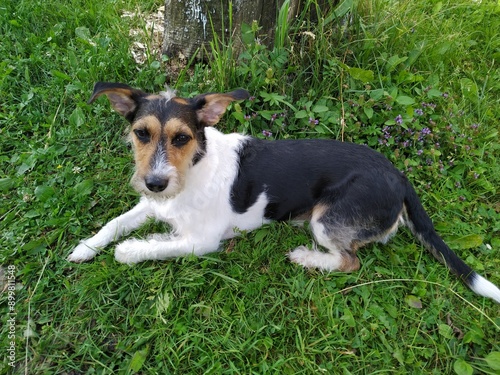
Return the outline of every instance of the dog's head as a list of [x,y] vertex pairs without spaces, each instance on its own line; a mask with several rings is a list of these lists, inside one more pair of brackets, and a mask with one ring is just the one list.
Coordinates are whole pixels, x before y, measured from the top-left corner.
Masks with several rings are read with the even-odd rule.
[[189,168],[202,158],[205,150],[205,140],[204,127],[217,124],[231,101],[247,99],[250,93],[241,89],[226,93],[212,93],[199,95],[190,99],[178,98],[173,91],[163,92],[157,95],[149,94],[124,84],[99,82],[95,84],[93,94],[89,101],[90,104],[101,95],[106,95],[114,109],[123,116],[131,123],[130,138],[135,155],[136,169],[131,181],[132,185],[139,193],[154,197],[169,197],[176,194],[183,188],[185,175]]

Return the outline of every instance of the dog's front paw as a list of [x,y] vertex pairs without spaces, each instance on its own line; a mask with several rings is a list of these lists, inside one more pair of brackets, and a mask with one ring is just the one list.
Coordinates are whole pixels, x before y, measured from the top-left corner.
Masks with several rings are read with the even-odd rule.
[[93,248],[88,245],[84,242],[82,242],[77,246],[67,258],[68,261],[78,263],[84,262],[92,259],[97,253],[97,251]]
[[115,250],[115,258],[119,263],[134,264],[143,261],[148,258],[144,257],[145,251],[144,247],[147,242],[133,239],[122,242],[118,245]]

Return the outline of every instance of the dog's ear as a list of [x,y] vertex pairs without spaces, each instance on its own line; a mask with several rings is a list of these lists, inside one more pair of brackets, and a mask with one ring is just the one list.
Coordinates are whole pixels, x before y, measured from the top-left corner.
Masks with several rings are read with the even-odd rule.
[[102,95],[106,95],[113,109],[130,121],[132,121],[135,115],[137,109],[142,98],[146,97],[148,94],[140,90],[135,89],[125,84],[120,83],[98,82],[94,85],[94,90],[92,95],[88,102],[89,105]]
[[212,126],[218,123],[221,117],[230,103],[237,100],[243,100],[249,98],[249,94],[248,91],[242,89],[238,89],[228,93],[215,93],[199,95],[192,99],[192,102],[198,119],[203,125]]

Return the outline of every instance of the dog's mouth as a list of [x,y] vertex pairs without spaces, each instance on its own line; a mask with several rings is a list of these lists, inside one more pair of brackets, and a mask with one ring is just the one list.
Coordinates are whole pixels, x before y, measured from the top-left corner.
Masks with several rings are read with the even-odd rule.
[[134,175],[131,180],[131,185],[136,191],[142,195],[148,196],[152,198],[168,198],[177,194],[180,189],[180,185],[178,177],[175,173],[171,173],[164,175],[158,175],[154,174],[143,177],[143,176]]

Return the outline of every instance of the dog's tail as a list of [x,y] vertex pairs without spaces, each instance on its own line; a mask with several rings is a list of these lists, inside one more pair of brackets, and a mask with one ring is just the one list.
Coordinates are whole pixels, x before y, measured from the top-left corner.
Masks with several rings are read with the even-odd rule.
[[405,198],[406,218],[407,224],[412,232],[424,245],[433,255],[439,261],[443,263],[473,291],[479,295],[490,298],[500,304],[500,290],[497,286],[478,274],[471,268],[451,250],[436,232],[431,220],[425,211],[414,189],[406,179],[406,191]]

